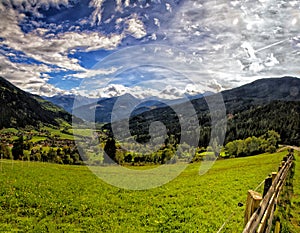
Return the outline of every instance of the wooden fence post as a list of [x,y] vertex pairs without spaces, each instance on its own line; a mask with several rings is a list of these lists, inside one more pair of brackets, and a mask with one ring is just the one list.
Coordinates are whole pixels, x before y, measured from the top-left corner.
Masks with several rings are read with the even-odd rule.
[[278,171],[279,172],[281,170],[285,163],[284,161],[281,161]]
[[272,184],[277,175],[277,172],[272,172],[271,177],[272,175]]
[[272,184],[272,176],[271,178],[270,176],[266,178],[265,181],[264,185],[263,198],[267,193]]
[[[289,156],[285,161],[280,162],[280,167],[278,173],[274,172],[265,180],[264,195],[263,201],[260,194],[254,191],[250,190],[248,192],[247,201],[244,219],[245,227],[242,233],[254,233],[252,232],[261,233],[268,233],[271,231],[274,214],[275,208],[276,210],[277,199],[286,179],[289,170],[292,165],[292,161],[293,157]],[[275,230],[274,233],[280,233],[280,222],[276,222]]]
[[250,219],[252,215],[256,210],[259,206],[260,202],[261,202],[262,198],[261,194],[252,190],[249,190],[248,193],[246,207],[244,219],[244,224],[246,225]]

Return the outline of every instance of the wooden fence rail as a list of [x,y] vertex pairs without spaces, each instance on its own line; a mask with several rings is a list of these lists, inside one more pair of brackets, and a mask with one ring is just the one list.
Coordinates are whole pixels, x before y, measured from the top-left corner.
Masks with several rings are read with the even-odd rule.
[[266,179],[265,184],[264,196],[263,197],[258,193],[251,190],[248,191],[247,204],[245,214],[245,227],[242,233],[268,233],[271,231],[274,213],[279,195],[289,171],[292,165],[293,161],[293,153],[291,153],[285,157],[281,164],[277,173],[272,173],[272,176]]

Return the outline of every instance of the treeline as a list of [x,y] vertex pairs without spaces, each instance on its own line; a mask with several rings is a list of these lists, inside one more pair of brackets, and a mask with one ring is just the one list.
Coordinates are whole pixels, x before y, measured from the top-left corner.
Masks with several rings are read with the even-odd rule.
[[[176,143],[175,136],[173,140],[169,140],[169,143],[164,145],[158,150],[148,154],[146,149],[142,152],[131,152],[124,149],[116,142],[114,138],[108,138],[105,143],[104,148],[104,153],[100,156],[101,158],[98,164],[109,164],[115,162],[121,165],[125,164],[132,165],[157,164],[174,163],[181,161],[195,162],[203,160],[204,155],[208,160],[210,156],[214,159],[217,155],[214,148],[208,147],[200,147],[194,148],[185,143],[179,146]],[[222,152],[222,158],[228,158],[249,156],[267,152],[272,153],[276,152],[279,143],[281,139],[279,134],[273,130],[271,130],[259,137],[252,136],[245,139],[235,140],[226,144],[221,150]]]
[[[151,146],[147,147],[143,145],[126,143],[121,145],[113,138],[109,137],[104,139],[100,143],[94,142],[94,146],[90,145],[88,150],[83,150],[79,153],[78,147],[73,144],[66,145],[59,147],[31,147],[31,144],[23,140],[22,136],[14,141],[12,149],[2,143],[0,146],[0,152],[1,158],[28,161],[53,162],[51,163],[81,165],[85,162],[91,165],[111,164],[114,162],[121,165],[135,165],[156,164],[177,163],[178,161],[195,162],[203,160],[204,156],[214,158],[218,156],[215,152],[214,148],[208,147],[192,147],[186,143],[178,145],[175,136],[171,136],[161,147],[154,151]],[[279,134],[273,130],[271,130],[259,137],[252,136],[245,139],[235,140],[226,144],[222,149],[223,153],[220,157],[238,157],[249,156],[267,152],[271,153],[275,152],[281,139]],[[129,149],[125,151],[124,147]]]
[[[103,159],[101,163],[107,164],[115,162],[119,164],[139,165],[150,164],[164,164],[168,162],[171,163],[176,163],[179,158],[183,157],[176,155],[176,147],[177,149],[176,143],[169,143],[163,146],[154,152],[150,152],[151,148],[143,147],[145,148],[139,147],[141,148],[134,147],[130,148],[130,145],[126,145],[126,147],[133,150],[125,150],[116,142],[114,138],[108,138],[105,144],[103,154]],[[134,152],[135,150],[140,152]]]
[[269,153],[273,153],[277,151],[279,140],[280,142],[280,135],[276,132],[274,130],[270,130],[272,131],[269,131],[265,134],[259,137],[254,137],[256,136],[249,137],[243,140],[235,140],[226,144],[224,150],[225,148],[225,153],[227,157],[241,157],[254,155],[267,152]]
[[81,157],[77,148],[74,144],[65,145],[61,147],[57,148],[53,147],[48,147],[46,150],[46,147],[32,147],[32,143],[24,142],[23,136],[21,136],[16,140],[14,142],[11,151],[8,146],[3,143],[0,146],[0,152],[1,158],[6,159],[20,160],[27,161],[32,161],[49,162],[63,164],[81,165],[83,162]]

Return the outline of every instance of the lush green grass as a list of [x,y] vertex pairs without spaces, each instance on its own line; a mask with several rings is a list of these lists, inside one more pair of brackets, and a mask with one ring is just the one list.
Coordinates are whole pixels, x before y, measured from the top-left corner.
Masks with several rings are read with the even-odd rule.
[[50,132],[51,136],[59,136],[60,139],[74,140],[74,136],[69,134],[66,134],[62,132],[61,131],[60,129],[56,129],[49,127],[43,127],[44,130],[48,130]]
[[36,142],[43,141],[47,139],[47,137],[37,136],[33,136],[31,140],[29,141],[35,143]]
[[0,129],[0,133],[16,133],[19,131],[17,129],[13,128],[6,128],[1,130]]
[[279,162],[287,152],[276,153],[242,158],[216,161],[214,165],[205,175],[199,176],[199,163],[192,164],[178,177],[169,183],[161,187],[143,191],[130,191],[110,186],[99,179],[86,166],[71,166],[43,163],[2,161],[0,173],[0,231],[7,232],[21,230],[25,232],[74,232],[78,231],[87,232],[216,232],[231,214],[235,213],[228,222],[223,232],[241,232],[243,228],[244,207],[238,207],[239,202],[245,203],[248,189],[254,189],[271,172],[277,170]]
[[290,211],[291,216],[290,221],[292,225],[290,230],[295,230],[292,232],[300,232],[300,152],[295,152],[295,156],[296,162],[295,160],[296,165],[295,168],[295,172],[293,180],[293,194],[291,202],[291,207]]

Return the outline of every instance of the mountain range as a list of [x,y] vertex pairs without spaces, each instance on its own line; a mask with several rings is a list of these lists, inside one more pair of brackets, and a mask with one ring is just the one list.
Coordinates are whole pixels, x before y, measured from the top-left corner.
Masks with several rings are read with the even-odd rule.
[[[135,116],[144,112],[149,111],[153,109],[169,106],[175,105],[186,102],[188,100],[198,99],[213,94],[212,92],[204,92],[206,93],[195,95],[190,95],[185,98],[171,99],[163,99],[158,97],[154,97],[142,99],[137,98],[132,95],[128,93],[121,96],[116,96],[108,98],[90,98],[82,96],[77,95],[57,95],[50,97],[43,97],[44,99],[49,101],[63,108],[68,112],[78,117],[87,121],[95,121],[99,123],[106,123],[111,121],[111,115],[115,104],[118,100],[122,99],[127,108],[134,108],[130,116]],[[120,120],[126,118],[125,113],[121,108],[117,112],[117,119]]]
[[[221,94],[223,98],[227,116],[227,125],[225,142],[237,139],[243,139],[250,136],[259,136],[272,129],[278,131],[283,137],[281,142],[300,145],[300,122],[300,79],[292,77],[284,77],[282,78],[273,78],[257,80],[251,83],[230,90],[222,91]],[[174,110],[175,107],[180,112],[184,112],[186,108],[186,103],[181,103],[175,106],[168,106],[155,109],[130,117],[130,133],[140,142],[146,142],[150,139],[149,132],[149,127],[152,122],[162,121],[166,127],[169,136],[174,134],[177,139],[181,137],[181,127],[178,116]],[[207,102],[214,99],[214,94],[209,96],[191,100],[196,112],[200,125],[201,131],[200,142],[199,146],[208,146],[211,130],[211,114]],[[112,133],[111,124],[107,124],[103,127],[108,130]],[[189,128],[187,133],[193,134],[193,128]],[[192,119],[186,119],[187,122]]]
[[[282,135],[282,142],[298,145],[300,144],[300,79],[292,77],[284,77],[282,78],[270,78],[257,80],[253,82],[230,90],[226,90],[221,92],[226,109],[227,119],[226,141],[242,138],[254,135],[258,136],[270,129],[274,129]],[[179,119],[174,109],[178,109],[183,112],[185,111],[187,106],[186,99],[181,99],[165,101],[157,98],[149,99],[143,102],[128,93],[120,97],[105,98],[97,100],[74,96],[59,96],[48,99],[66,108],[66,110],[71,111],[86,120],[96,120],[96,122],[110,122],[112,111],[115,104],[118,103],[118,107],[113,111],[114,119],[121,122],[129,117],[128,116],[125,110],[134,109],[129,118],[131,134],[137,138],[140,142],[146,142],[149,138],[149,126],[151,122],[160,121],[164,123],[167,129],[168,134],[180,136],[180,128]],[[35,126],[41,124],[45,124],[57,126],[63,122],[72,123],[72,115],[60,107],[38,96],[26,92],[16,87],[3,78],[0,78],[0,128]],[[201,128],[200,144],[205,147],[208,143],[211,127],[211,117],[207,101],[214,98],[215,93],[205,93],[204,95],[188,97],[196,112]],[[79,103],[79,107],[73,110],[72,107],[75,98]],[[105,124],[103,127],[110,130],[110,124]]]
[[[198,111],[207,109],[206,99],[202,97],[207,97],[215,93],[209,92],[204,92],[206,93],[193,96],[187,96],[187,98],[181,98],[173,100],[159,99],[161,98],[156,97],[145,99],[139,99],[128,93],[123,95],[109,98],[90,98],[81,96],[69,95],[58,95],[51,97],[42,97],[45,99],[65,109],[67,112],[72,113],[78,117],[88,121],[92,121],[94,120],[99,123],[111,122],[111,115],[114,105],[120,98],[126,107],[132,109],[131,116],[136,116],[145,112],[155,109],[184,104],[187,100],[191,101]],[[233,112],[246,110],[250,106],[254,106],[268,103],[274,100],[290,101],[299,100],[299,90],[300,84],[298,78],[288,77],[281,78],[275,78],[261,79],[245,85],[229,90],[221,91],[228,114]],[[118,116],[117,121],[127,117],[121,105],[115,112]],[[76,98],[76,109],[72,108]]]

